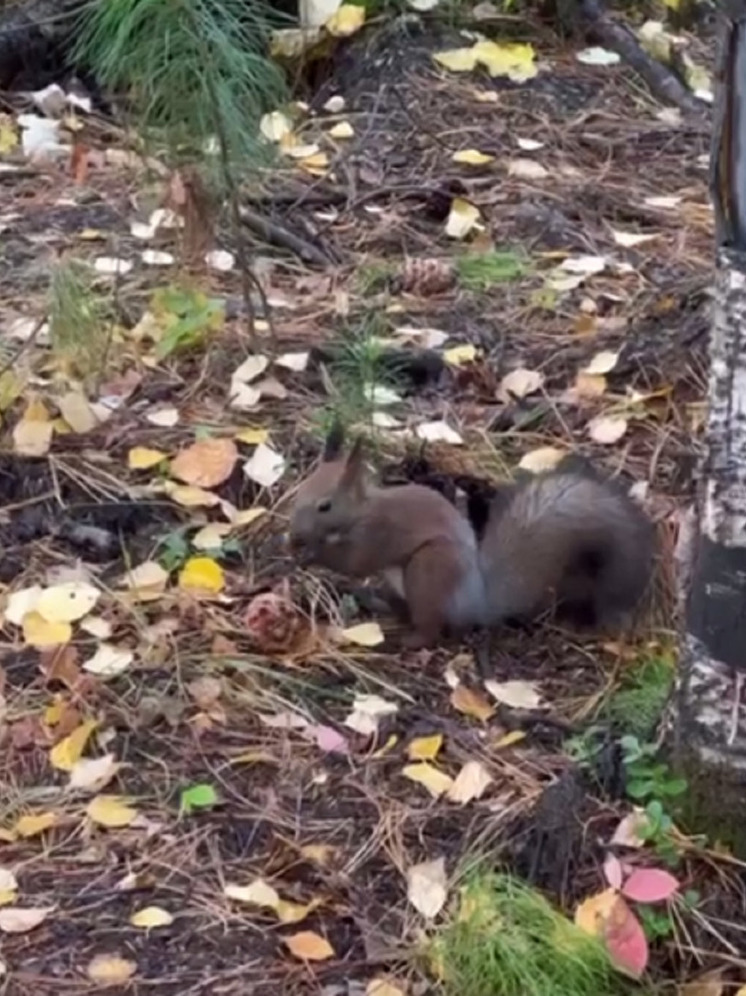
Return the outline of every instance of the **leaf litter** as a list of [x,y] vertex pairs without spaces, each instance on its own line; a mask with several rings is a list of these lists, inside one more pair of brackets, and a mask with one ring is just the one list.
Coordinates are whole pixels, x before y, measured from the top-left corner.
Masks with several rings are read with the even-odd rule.
[[[393,937],[405,939],[412,916],[434,922],[449,909],[447,876],[487,831],[510,840],[509,811],[528,816],[548,777],[567,761],[541,725],[510,729],[511,711],[567,720],[598,693],[586,656],[553,634],[500,636],[494,681],[480,690],[471,660],[445,644],[432,651],[405,650],[378,610],[367,614],[352,586],[292,569],[290,602],[321,636],[296,656],[251,642],[245,619],[250,601],[276,585],[288,495],[319,453],[320,421],[331,401],[343,403],[344,377],[327,355],[370,305],[358,279],[378,259],[417,263],[419,281],[376,302],[383,333],[404,355],[430,348],[446,368],[435,391],[371,376],[364,404],[389,407],[402,435],[385,436],[379,459],[402,480],[405,435],[445,482],[547,469],[572,450],[585,447],[607,468],[622,463],[639,480],[654,466],[651,492],[671,495],[673,452],[685,441],[675,417],[652,399],[624,408],[616,392],[668,387],[679,396],[697,317],[684,303],[710,249],[707,198],[701,169],[691,166],[706,144],[644,110],[625,84],[625,68],[595,49],[576,61],[541,47],[471,38],[427,51],[428,70],[409,73],[404,98],[419,116],[368,114],[357,90],[336,75],[323,114],[276,108],[261,124],[284,164],[270,180],[293,202],[309,177],[335,171],[334,183],[346,183],[335,149],[362,144],[387,171],[389,138],[404,158],[395,168],[421,195],[410,200],[387,195],[383,176],[362,178],[364,209],[321,204],[335,219],[322,223],[321,241],[344,248],[357,273],[334,276],[274,256],[265,273],[279,341],[272,346],[262,328],[250,354],[229,308],[211,303],[226,292],[240,297],[240,276],[232,254],[210,248],[204,289],[174,292],[172,273],[143,263],[144,241],[151,264],[180,256],[174,233],[184,217],[140,216],[133,243],[73,238],[55,225],[37,231],[46,248],[85,254],[101,281],[161,292],[162,309],[143,299],[131,329],[114,329],[111,380],[132,362],[144,370],[145,396],[101,417],[95,392],[82,389],[42,335],[27,348],[36,397],[24,383],[2,415],[9,445],[39,488],[3,495],[11,506],[56,493],[50,523],[63,519],[66,506],[89,508],[83,521],[114,552],[97,560],[88,545],[66,546],[51,530],[43,548],[27,540],[2,604],[6,632],[28,671],[9,667],[0,694],[10,707],[3,783],[30,775],[21,758],[34,755],[33,787],[46,793],[1,824],[9,872],[4,958],[11,973],[19,955],[12,931],[38,938],[52,916],[64,939],[73,896],[101,886],[118,895],[110,857],[136,842],[147,868],[133,869],[137,902],[113,910],[118,950],[95,950],[96,911],[77,912],[88,933],[76,950],[81,972],[102,987],[152,975],[157,934],[192,939],[158,956],[163,975],[197,970],[201,937],[213,944],[228,993],[237,950],[251,949],[260,968],[244,967],[248,986],[292,959],[346,977],[347,965],[364,966],[384,906]],[[503,251],[505,245],[531,253],[526,272],[477,293],[465,278],[474,257]],[[615,803],[593,824],[602,839],[641,854],[640,817]],[[640,965],[639,936],[617,897],[608,903],[606,929],[633,970]],[[606,105],[598,148],[579,141],[574,102],[585,87]],[[317,17],[322,35],[355,39],[365,18],[337,2]],[[26,123],[22,140],[38,154],[71,155],[59,129]],[[101,221],[74,204],[77,230],[132,238],[135,219]],[[113,148],[92,182],[106,206],[112,190],[130,190]],[[671,885],[643,867],[621,879],[640,897],[662,896]],[[668,128],[653,179],[635,157],[654,129]],[[389,996],[410,990],[409,984],[360,968],[364,991]],[[30,312],[46,313],[20,255],[13,277]],[[40,683],[42,655],[57,651],[77,652],[50,685]],[[431,291],[423,275],[447,262],[458,276],[451,289]],[[54,579],[50,568],[79,560],[91,569],[85,582]],[[228,893],[269,882],[276,898],[264,907]],[[220,851],[222,884],[206,870],[200,840],[209,837]],[[426,202],[423,176],[438,182],[455,173],[464,184]],[[257,917],[279,924],[307,923],[270,940],[256,935]],[[595,854],[581,852],[583,882],[603,887]],[[315,204],[300,205],[302,232],[319,231]],[[54,978],[54,945],[40,955],[41,971]],[[200,331],[182,353],[177,336],[186,324]],[[3,215],[3,237],[11,251],[20,237]],[[594,647],[605,682],[615,665]],[[500,176],[497,201],[478,181]],[[373,107],[378,84],[373,70],[365,83]],[[397,854],[382,845],[395,825]],[[449,127],[446,145],[428,138]],[[38,470],[52,453],[55,473]],[[339,911],[355,908],[353,928]]]

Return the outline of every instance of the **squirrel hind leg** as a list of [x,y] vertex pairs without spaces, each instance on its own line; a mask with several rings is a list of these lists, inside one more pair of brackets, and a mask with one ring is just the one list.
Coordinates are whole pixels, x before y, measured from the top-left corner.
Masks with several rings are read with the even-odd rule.
[[439,544],[422,546],[404,567],[403,580],[404,592],[414,633],[410,642],[418,641],[424,646],[433,646],[453,627],[452,608],[456,591],[460,580],[461,564],[449,548]]

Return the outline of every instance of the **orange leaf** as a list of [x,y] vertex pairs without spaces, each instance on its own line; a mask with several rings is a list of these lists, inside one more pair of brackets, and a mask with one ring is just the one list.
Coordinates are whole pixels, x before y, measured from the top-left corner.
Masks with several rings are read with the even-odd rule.
[[307,961],[324,961],[335,956],[334,950],[326,939],[312,931],[303,931],[285,938],[285,942],[290,951],[296,958]]

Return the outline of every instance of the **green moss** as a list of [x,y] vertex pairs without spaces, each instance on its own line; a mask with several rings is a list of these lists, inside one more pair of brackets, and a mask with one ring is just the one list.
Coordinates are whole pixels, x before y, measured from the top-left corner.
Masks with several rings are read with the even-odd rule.
[[649,741],[653,736],[672,688],[674,679],[674,663],[671,655],[662,654],[655,657],[641,659],[626,670],[619,688],[612,696],[609,706],[610,717],[625,734],[636,736],[641,742]]

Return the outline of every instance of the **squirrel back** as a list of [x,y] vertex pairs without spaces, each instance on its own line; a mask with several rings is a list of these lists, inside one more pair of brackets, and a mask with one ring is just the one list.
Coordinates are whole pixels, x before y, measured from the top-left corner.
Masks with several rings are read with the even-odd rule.
[[505,620],[532,618],[555,605],[580,624],[606,626],[619,625],[644,594],[653,571],[654,529],[651,521],[627,494],[591,473],[560,469],[537,476],[510,490],[492,510],[480,544],[480,558],[486,585],[490,619],[493,625]]

